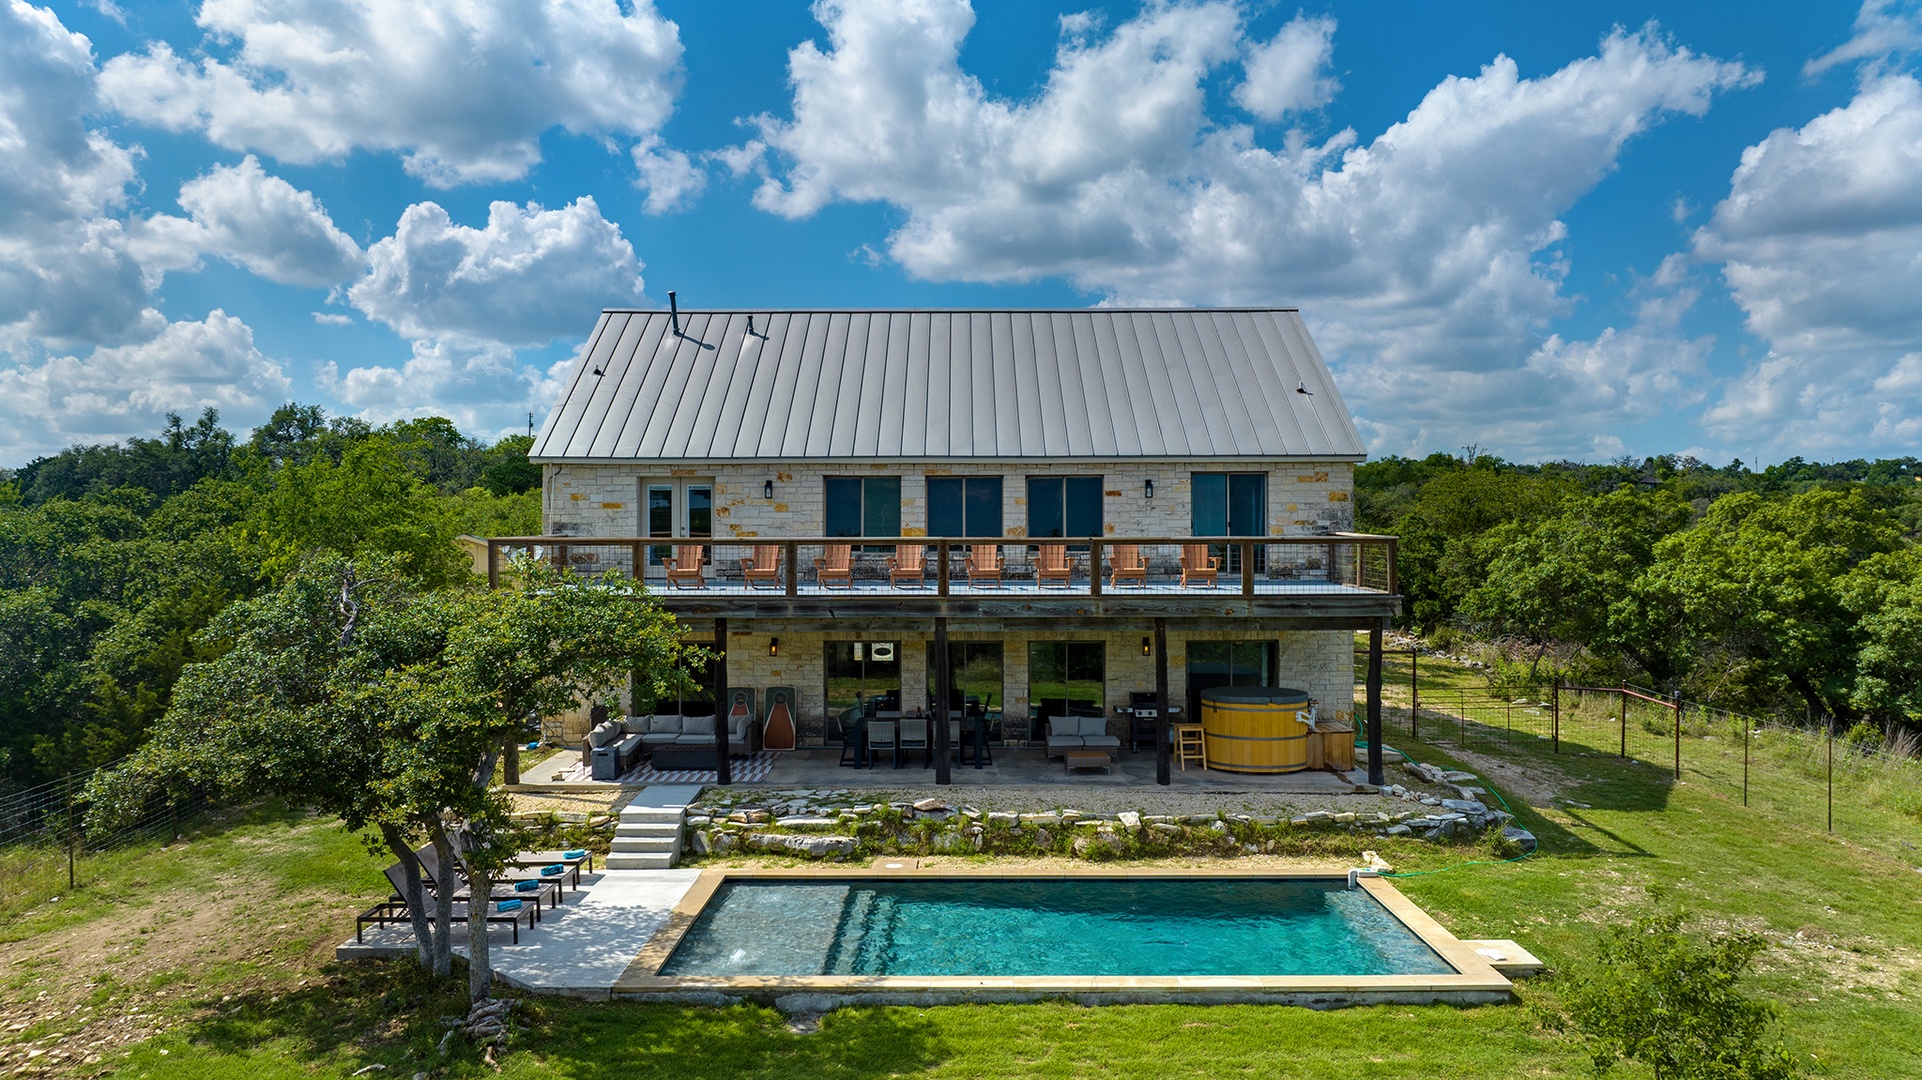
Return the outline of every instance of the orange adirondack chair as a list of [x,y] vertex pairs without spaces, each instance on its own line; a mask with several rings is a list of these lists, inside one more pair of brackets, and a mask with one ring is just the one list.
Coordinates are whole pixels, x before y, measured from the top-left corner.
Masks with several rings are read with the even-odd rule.
[[1138,544],[1118,544],[1113,547],[1110,565],[1112,571],[1111,588],[1118,588],[1121,580],[1130,580],[1140,587],[1145,587],[1146,565],[1140,554]]
[[997,586],[1001,584],[1003,562],[999,546],[976,544],[971,549],[966,565],[967,576],[971,587],[991,583]]
[[671,588],[687,587],[704,588],[703,562],[705,551],[703,545],[676,545],[673,557],[663,559],[667,584]]
[[1180,585],[1187,588],[1192,582],[1214,586],[1216,583],[1220,560],[1209,555],[1207,544],[1191,544],[1181,546],[1181,572]]
[[889,559],[890,583],[897,586],[904,584],[921,585],[925,579],[925,545],[896,545],[894,556]]
[[1041,544],[1038,549],[1036,561],[1037,585],[1044,585],[1054,582],[1066,588],[1071,582],[1071,572],[1066,545],[1062,544]]
[[832,582],[839,582],[843,587],[851,589],[852,583],[851,560],[851,544],[834,544],[824,546],[823,556],[815,560],[818,580],[822,587],[829,587]]
[[783,559],[783,548],[779,545],[755,545],[751,556],[740,558],[744,583],[751,588],[764,584],[778,588],[781,583],[780,576]]

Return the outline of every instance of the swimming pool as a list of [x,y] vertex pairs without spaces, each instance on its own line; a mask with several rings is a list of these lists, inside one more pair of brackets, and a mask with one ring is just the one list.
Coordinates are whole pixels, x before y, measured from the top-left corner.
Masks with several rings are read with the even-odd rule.
[[728,868],[705,871],[676,906],[666,925],[651,934],[610,991],[614,997],[718,1003],[746,999],[807,1011],[854,1003],[926,1005],[1067,999],[1090,1005],[1134,1002],[1287,1003],[1323,1007],[1363,1003],[1484,1003],[1508,1000],[1512,984],[1467,942],[1458,940],[1382,878],[1363,878],[1355,888],[1325,872],[1239,869],[931,868],[883,860],[871,868]]
[[897,877],[832,881],[738,881],[721,886],[660,971],[662,975],[781,976],[1174,976],[1217,975],[1341,976],[1456,973],[1448,964],[1364,889],[1349,889],[1345,880],[1256,878],[915,880]]

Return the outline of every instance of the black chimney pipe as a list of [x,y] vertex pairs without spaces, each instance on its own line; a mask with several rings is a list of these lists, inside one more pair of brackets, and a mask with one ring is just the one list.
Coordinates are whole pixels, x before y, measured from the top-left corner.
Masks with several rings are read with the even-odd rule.
[[675,291],[669,290],[668,297],[670,302],[671,322],[673,332],[676,337],[681,336],[681,332],[678,321],[678,307]]

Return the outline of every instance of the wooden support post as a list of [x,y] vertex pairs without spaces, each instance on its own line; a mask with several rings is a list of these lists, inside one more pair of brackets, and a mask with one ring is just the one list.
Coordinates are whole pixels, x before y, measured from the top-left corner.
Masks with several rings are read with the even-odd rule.
[[950,762],[950,690],[951,670],[948,640],[947,621],[946,617],[936,617],[934,624],[935,686],[936,705],[934,712],[935,736],[930,742],[935,752],[935,780],[938,785],[949,785],[952,781]]
[[790,597],[796,596],[798,591],[798,544],[793,541],[787,541],[784,546],[784,556],[786,567],[785,594]]
[[1254,592],[1255,575],[1253,558],[1255,547],[1253,541],[1244,541],[1239,544],[1241,559],[1241,591],[1243,596],[1252,596]]
[[1682,775],[1681,758],[1681,725],[1682,708],[1679,690],[1671,695],[1671,705],[1673,713],[1674,759],[1673,775],[1675,780],[1679,781]]
[[1419,638],[1417,643],[1410,648],[1411,662],[1411,694],[1412,698],[1411,721],[1411,739],[1418,739],[1418,732],[1420,701],[1418,675]]
[[[1157,766],[1156,781],[1158,785],[1167,786],[1171,784],[1169,692],[1166,621],[1163,617],[1154,620],[1154,636],[1157,709]],[[1197,718],[1185,717],[1186,722],[1194,722]]]
[[937,594],[944,597],[949,595],[951,570],[950,560],[951,546],[945,541],[937,544]]
[[1553,687],[1551,708],[1553,729],[1552,744],[1552,752],[1559,754],[1559,720],[1560,716],[1559,701],[1560,684],[1558,678]]
[[1382,679],[1382,648],[1383,628],[1378,623],[1369,630],[1369,652],[1367,677],[1366,722],[1368,783],[1377,787],[1385,785],[1385,778],[1382,747],[1381,701]]
[[715,699],[715,736],[717,783],[726,786],[732,784],[728,724],[728,683],[726,651],[727,647],[727,619],[717,617],[714,622],[714,657],[711,676],[712,692]]
[[499,582],[499,544],[491,538],[488,542],[487,575],[490,589],[498,588]]

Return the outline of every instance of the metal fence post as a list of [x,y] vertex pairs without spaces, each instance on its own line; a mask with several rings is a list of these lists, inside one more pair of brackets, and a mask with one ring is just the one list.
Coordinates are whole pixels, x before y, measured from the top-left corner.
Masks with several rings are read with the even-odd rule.
[[1681,778],[1681,704],[1679,690],[1672,694],[1673,723],[1674,739],[1674,777],[1678,782]]
[[1559,677],[1553,685],[1551,704],[1552,716],[1552,752],[1559,754],[1559,727],[1560,711],[1559,707],[1560,691]]
[[1743,736],[1743,755],[1742,794],[1744,807],[1749,806],[1749,773],[1751,722],[1745,715],[1741,720]]
[[1827,831],[1833,833],[1833,767],[1834,723],[1825,719],[1827,759],[1826,771]]
[[1412,699],[1411,714],[1411,740],[1418,740],[1418,729],[1420,702],[1418,674],[1419,638],[1415,644],[1410,647],[1411,662],[1411,695]]
[[1620,756],[1623,760],[1627,759],[1626,747],[1627,709],[1626,683],[1622,688],[1618,693],[1618,709],[1620,713],[1621,726],[1620,731]]

